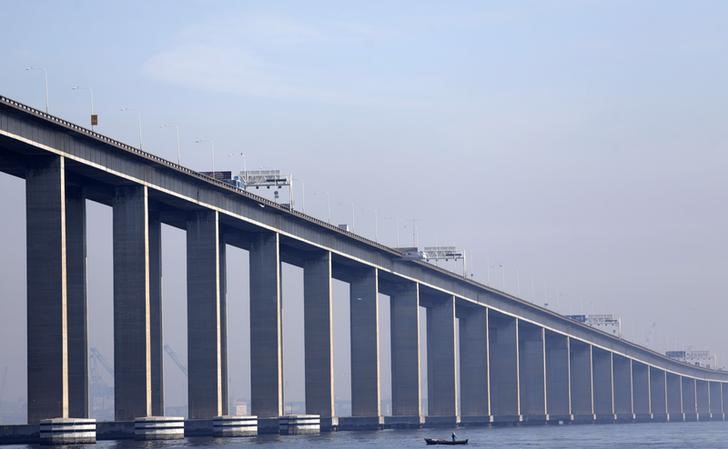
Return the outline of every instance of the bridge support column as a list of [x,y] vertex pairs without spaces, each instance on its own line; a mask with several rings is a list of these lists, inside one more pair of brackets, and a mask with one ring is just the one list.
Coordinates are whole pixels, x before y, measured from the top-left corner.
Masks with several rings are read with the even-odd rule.
[[218,213],[214,211],[196,211],[189,216],[187,222],[187,328],[188,350],[188,396],[189,418],[194,419],[213,418],[223,414],[222,337],[222,313],[220,291],[220,262]]
[[709,382],[701,380],[696,380],[696,396],[698,419],[701,421],[705,421],[710,419],[710,403]]
[[374,268],[366,268],[357,273],[350,283],[350,328],[352,416],[374,418],[379,425],[381,411],[381,402],[379,360],[378,288],[378,270]]
[[421,420],[420,374],[419,345],[419,284],[412,282],[407,282],[400,286],[390,297],[391,346],[392,374],[392,404],[393,424],[398,425],[414,424],[419,425]]
[[545,384],[546,380],[545,373],[544,329],[540,327],[518,320],[519,368],[520,413],[527,422],[543,423],[547,420],[546,409]]
[[68,326],[67,268],[66,259],[67,252],[65,176],[63,158],[54,156],[37,161],[27,172],[26,182],[27,288],[27,371],[28,423],[36,424],[44,419],[69,417],[69,363],[66,343],[69,337]]
[[667,373],[666,376],[667,404],[668,417],[670,421],[684,421],[682,401],[681,385],[680,376],[672,373]]
[[479,307],[460,307],[459,318],[460,368],[461,420],[463,424],[481,424],[490,422],[490,404],[488,378],[488,309]]
[[570,396],[570,379],[569,340],[566,336],[546,330],[545,335],[546,377],[546,398],[547,411],[550,421],[557,421],[567,422],[572,420],[572,416]]
[[614,408],[614,396],[612,358],[613,353],[592,347],[594,402],[595,412],[597,421],[608,422],[614,421],[615,417]]
[[163,383],[163,361],[164,353],[163,349],[162,320],[161,257],[161,223],[158,214],[150,212],[149,217],[149,277],[150,299],[150,326],[151,390],[152,416],[164,416]]
[[521,422],[521,417],[519,395],[518,326],[517,319],[512,317],[489,310],[488,318],[489,332],[488,339],[490,347],[489,357],[490,375],[491,409],[494,422]]
[[613,355],[614,400],[615,413],[619,421],[630,421],[634,420],[632,381],[632,371],[631,360],[621,356]]
[[722,400],[721,385],[719,382],[709,381],[710,399],[710,414],[711,420],[718,421],[723,419],[722,404]]
[[320,415],[322,429],[329,429],[336,424],[335,417],[333,383],[332,303],[331,276],[331,252],[325,251],[308,256],[304,261],[304,329],[305,351],[305,395],[306,413]]
[[455,363],[455,298],[450,295],[436,295],[427,309],[427,352],[428,362],[427,366],[428,378],[428,415],[425,423],[436,425],[444,425],[455,426],[457,419],[457,390],[455,374],[456,370]]
[[68,334],[68,379],[69,401],[69,416],[76,418],[89,418],[88,374],[87,303],[86,259],[86,215],[85,198],[81,188],[73,186],[66,186],[66,252],[67,274]]
[[[222,407],[221,416],[227,416],[230,414],[229,407],[229,400],[228,355],[227,296],[227,279],[226,270],[227,272],[226,242],[220,229],[219,234],[220,238],[218,247],[219,255],[219,277],[220,281],[219,285],[220,303],[220,330],[221,336],[220,340],[221,352],[221,397]],[[218,228],[219,226],[219,214],[218,216]]]
[[252,414],[262,418],[279,417],[282,413],[282,348],[281,343],[279,235],[275,233],[260,233],[253,237],[249,253],[250,277],[251,356],[251,396]]
[[574,420],[580,422],[593,422],[594,418],[593,383],[592,367],[591,346],[586,343],[569,338],[570,358],[571,400],[571,407]]
[[123,186],[116,189],[113,206],[114,329],[115,420],[128,421],[138,417],[149,416],[152,412],[151,406],[150,333],[150,292],[148,208],[147,188],[143,186]]
[[723,419],[726,420],[728,413],[728,384],[724,383],[721,383],[721,389],[723,413]]
[[682,387],[683,411],[686,421],[696,421],[698,418],[697,397],[696,392],[696,383],[695,379],[685,377],[681,377]]
[[666,378],[665,371],[649,367],[650,377],[651,409],[653,420],[662,421],[667,421],[666,382]]
[[652,419],[650,392],[650,379],[648,366],[638,362],[633,361],[632,364],[633,403],[633,407],[635,415],[635,419],[639,421],[647,421]]

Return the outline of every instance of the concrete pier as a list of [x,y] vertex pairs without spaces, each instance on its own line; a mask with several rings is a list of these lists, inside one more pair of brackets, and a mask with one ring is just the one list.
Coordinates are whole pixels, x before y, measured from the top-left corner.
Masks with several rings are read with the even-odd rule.
[[710,403],[709,382],[702,380],[696,380],[696,398],[698,418],[700,421],[710,420]]
[[670,421],[683,421],[684,419],[682,399],[681,383],[680,376],[672,373],[667,373],[666,376],[667,404],[667,408]]
[[66,208],[64,158],[52,156],[39,159],[26,173],[27,294],[27,371],[28,423],[36,424],[43,419],[69,417],[68,354],[67,350],[68,332],[68,320],[66,246]]
[[571,406],[574,419],[579,422],[590,422],[594,420],[593,384],[592,368],[591,346],[583,342],[569,338],[570,354],[571,397]]
[[213,418],[223,414],[222,390],[223,386],[222,367],[222,341],[221,326],[222,320],[220,298],[220,265],[218,213],[213,211],[198,211],[190,214],[187,221],[187,319],[188,361],[188,396],[189,418],[194,419]]
[[455,352],[456,348],[455,335],[455,299],[452,295],[432,294],[425,294],[423,289],[420,289],[421,302],[427,306],[426,324],[427,328],[427,340],[428,412],[425,424],[432,425],[456,425],[457,406],[458,395],[455,375],[456,371],[456,363]]
[[150,347],[151,343],[150,326],[150,308],[148,210],[147,188],[143,186],[123,186],[116,189],[113,205],[113,251],[114,289],[114,368],[115,418],[119,421],[129,421],[139,416],[151,416],[151,390]]
[[666,385],[666,377],[664,371],[650,367],[650,383],[651,405],[652,419],[659,421],[666,421],[668,416],[667,407],[667,400],[666,396],[667,392]]
[[[407,422],[415,420],[419,423],[421,414],[419,338],[419,284],[402,281],[392,293],[390,302],[392,393],[392,415],[400,418],[394,423]],[[409,417],[409,420],[402,420],[401,417]]]
[[649,370],[648,366],[637,362],[632,362],[632,374],[633,396],[633,408],[636,419],[642,421],[651,420],[652,416],[651,407],[651,395]]
[[85,199],[82,188],[75,186],[66,186],[66,259],[67,273],[68,365],[69,416],[77,418],[89,418],[88,405],[89,401],[88,388],[88,353],[87,304],[86,257],[86,210]]
[[572,417],[571,404],[569,345],[569,341],[568,337],[545,330],[546,381],[547,411],[551,421],[570,421]]
[[317,252],[306,256],[304,262],[304,329],[305,351],[305,401],[307,414],[320,415],[322,427],[328,428],[336,424],[333,420],[335,416],[333,382],[332,302],[331,278],[332,269],[330,252]]
[[251,403],[252,413],[260,418],[279,417],[282,413],[282,364],[280,277],[279,237],[277,233],[261,232],[252,238],[249,255],[250,273],[250,316],[255,318],[251,320]]
[[618,420],[625,421],[632,421],[634,418],[634,414],[632,392],[632,368],[630,359],[616,355],[613,358],[614,399],[615,414]]
[[218,216],[218,228],[219,242],[218,246],[219,262],[219,286],[220,308],[220,342],[221,364],[221,416],[230,416],[228,390],[229,386],[228,375],[228,332],[227,323],[228,319],[227,314],[227,277],[226,273],[227,262],[226,241],[219,224],[219,213]]
[[612,353],[593,347],[592,350],[594,399],[594,407],[597,421],[608,422],[615,420],[614,403],[614,399],[612,357]]
[[379,339],[378,274],[377,269],[364,268],[354,273],[350,281],[350,321],[351,385],[352,417],[370,418],[372,424],[378,427],[381,413],[381,399],[379,361]]
[[723,408],[721,388],[721,384],[717,382],[709,382],[710,406],[710,414],[712,420],[723,420]]
[[698,419],[698,415],[696,391],[696,383],[694,379],[683,377],[682,378],[683,411],[686,421],[694,421]]
[[150,356],[152,416],[164,416],[164,390],[163,383],[164,379],[163,372],[164,363],[163,336],[162,292],[161,229],[161,222],[158,214],[150,211],[149,216],[149,278],[150,300]]
[[488,362],[488,309],[476,306],[461,306],[458,303],[460,358],[461,420],[462,424],[482,424],[490,422],[490,408]]
[[521,418],[519,395],[518,324],[515,318],[489,310],[488,318],[489,330],[488,338],[490,349],[489,356],[490,376],[491,410],[494,422],[519,422]]
[[547,417],[546,405],[545,372],[544,329],[520,320],[518,324],[519,384],[520,412],[525,422],[545,422]]

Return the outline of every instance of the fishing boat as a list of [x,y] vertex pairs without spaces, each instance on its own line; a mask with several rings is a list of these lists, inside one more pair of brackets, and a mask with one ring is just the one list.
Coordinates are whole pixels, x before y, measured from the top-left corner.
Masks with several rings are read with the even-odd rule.
[[425,438],[425,441],[427,445],[463,445],[468,444],[468,439],[460,440],[435,439],[429,438]]

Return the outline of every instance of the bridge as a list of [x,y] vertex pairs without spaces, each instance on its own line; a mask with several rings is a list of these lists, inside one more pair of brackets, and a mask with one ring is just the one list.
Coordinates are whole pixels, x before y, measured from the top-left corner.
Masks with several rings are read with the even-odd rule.
[[[586,326],[506,293],[419,260],[407,260],[399,251],[71,123],[0,96],[0,170],[26,180],[28,351],[28,421],[31,426],[53,418],[88,418],[88,391],[85,244],[85,199],[96,201],[113,207],[113,307],[115,418],[119,423],[163,415],[161,313],[161,223],[186,231],[187,249],[188,391],[190,420],[207,420],[228,414],[225,273],[225,245],[237,246],[249,252],[250,276],[251,408],[262,429],[282,416],[281,262],[286,262],[304,269],[305,402],[307,414],[319,415],[321,429],[400,426],[513,423],[723,420],[728,407],[728,373],[680,363],[639,345]],[[337,417],[333,393],[332,316],[332,278],[350,284],[351,391],[352,417]],[[391,298],[392,416],[383,416],[380,390],[379,293]],[[421,319],[426,322],[428,408],[422,417],[419,333]]]

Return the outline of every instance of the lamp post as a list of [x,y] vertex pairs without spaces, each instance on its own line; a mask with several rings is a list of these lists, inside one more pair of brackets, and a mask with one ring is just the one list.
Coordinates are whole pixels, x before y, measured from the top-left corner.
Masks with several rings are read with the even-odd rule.
[[47,72],[45,68],[33,66],[29,66],[24,69],[27,71],[37,70],[42,72],[44,77],[45,99],[45,112],[47,113],[49,112],[49,108],[48,103],[49,105],[48,96],[48,81]]
[[216,173],[215,168],[215,144],[213,140],[209,139],[199,139],[195,140],[196,145],[197,144],[205,143],[209,143],[211,148],[212,164],[212,171],[213,177],[214,179]]
[[[241,159],[241,164],[240,168],[241,170],[241,174],[246,172],[246,179],[247,177],[247,159],[244,153],[240,152],[239,155]],[[228,153],[228,157],[233,157],[237,154],[233,153]]]
[[96,126],[98,122],[98,118],[95,113],[94,102],[94,96],[93,91],[91,87],[82,87],[77,85],[72,87],[72,90],[86,90],[89,92],[90,100],[90,120],[91,128],[93,131],[95,124]]
[[142,134],[142,124],[141,113],[138,109],[134,109],[127,107],[122,107],[119,111],[126,112],[137,112],[138,129],[139,147],[140,151],[143,147]]
[[159,128],[167,128],[174,127],[176,131],[177,156],[177,164],[180,165],[181,163],[181,148],[180,133],[180,129],[178,125],[174,125],[164,124]]
[[301,179],[292,177],[291,182],[295,181],[299,184],[301,185],[301,211],[305,213],[305,185],[303,181]]

